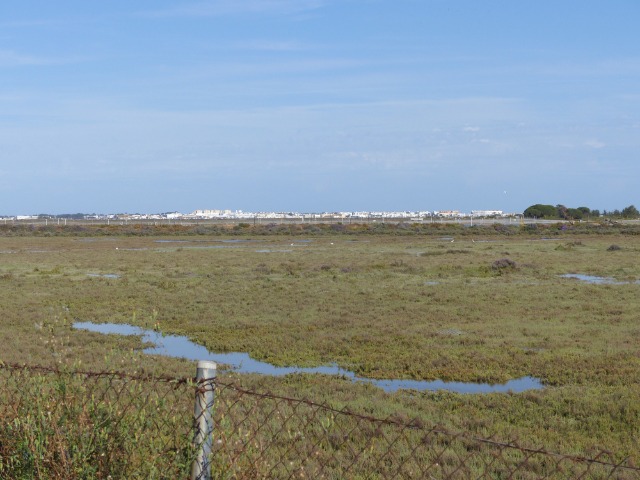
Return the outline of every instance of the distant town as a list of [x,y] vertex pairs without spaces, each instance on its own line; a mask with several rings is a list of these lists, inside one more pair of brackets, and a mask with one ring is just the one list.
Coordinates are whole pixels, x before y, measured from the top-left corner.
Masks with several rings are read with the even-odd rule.
[[521,217],[523,213],[506,213],[501,210],[473,210],[467,213],[456,210],[426,211],[366,211],[332,212],[250,212],[239,210],[211,210],[196,210],[190,213],[171,212],[146,214],[137,213],[95,214],[76,213],[55,215],[49,214],[5,216],[0,216],[0,219],[19,221],[55,219],[132,221],[137,220],[266,220],[303,220],[344,219],[359,220],[392,219],[423,220],[429,218],[444,218],[451,219],[474,218],[496,218]]

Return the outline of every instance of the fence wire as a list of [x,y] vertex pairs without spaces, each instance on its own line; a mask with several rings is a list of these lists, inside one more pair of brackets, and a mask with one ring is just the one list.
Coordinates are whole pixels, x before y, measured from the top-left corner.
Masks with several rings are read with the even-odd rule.
[[[216,379],[206,382],[215,386],[213,450],[211,460],[213,479],[540,479],[640,479],[640,469],[629,459],[621,459],[611,452],[600,451],[589,457],[567,455],[447,430],[421,421],[397,417],[377,418],[304,400],[251,391]],[[59,371],[51,368],[0,364],[0,479],[50,478],[143,479],[187,479],[198,447],[194,445],[194,396],[201,383],[189,378],[172,378],[130,375],[120,372]]]
[[189,440],[192,429],[193,390],[184,379],[167,379],[130,376],[120,373],[66,372],[40,367],[5,365],[0,370],[0,478],[65,478],[114,478],[184,478],[193,454]]

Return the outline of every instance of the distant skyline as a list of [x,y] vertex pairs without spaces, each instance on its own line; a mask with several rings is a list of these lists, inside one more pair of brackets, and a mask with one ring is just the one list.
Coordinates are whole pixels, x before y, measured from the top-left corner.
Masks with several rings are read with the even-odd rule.
[[[416,209],[376,210],[371,209],[349,210],[306,210],[294,209],[274,211],[261,209],[250,210],[224,209],[198,209],[186,211],[181,211],[174,209],[163,211],[92,211],[80,210],[65,212],[21,212],[0,213],[0,218],[10,218],[15,217],[19,220],[28,217],[75,217],[79,215],[90,217],[95,216],[107,218],[122,215],[131,216],[179,218],[196,216],[201,217],[224,217],[235,218],[267,215],[300,215],[343,214],[359,216],[363,214],[374,216],[379,215],[396,218],[406,215],[464,216],[473,216],[490,217],[494,215],[501,216],[511,216],[524,214],[526,210],[482,209],[459,210],[455,209],[432,209],[428,208]],[[624,216],[628,215],[623,211],[627,208],[636,208],[635,205],[627,205],[623,207],[618,207],[607,210],[591,209],[594,214],[618,214],[622,211]],[[577,209],[585,206],[563,205],[570,209]],[[546,204],[555,208],[555,204]]]
[[537,202],[612,211],[639,203],[640,153],[640,3],[635,0],[514,2],[510,0],[204,0],[137,2],[118,0],[106,2],[25,0],[0,4],[0,215],[49,213],[182,212],[213,208],[253,211],[500,210],[517,213]]

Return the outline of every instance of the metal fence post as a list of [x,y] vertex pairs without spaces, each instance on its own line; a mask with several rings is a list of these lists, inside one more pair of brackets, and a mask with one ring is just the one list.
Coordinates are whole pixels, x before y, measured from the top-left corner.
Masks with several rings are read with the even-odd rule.
[[195,398],[194,419],[194,427],[195,431],[194,440],[194,447],[196,451],[196,456],[193,462],[192,467],[191,480],[211,480],[212,476],[211,471],[211,457],[213,441],[213,411],[216,370],[217,366],[215,362],[209,361],[199,361],[197,365],[196,379],[197,385]]

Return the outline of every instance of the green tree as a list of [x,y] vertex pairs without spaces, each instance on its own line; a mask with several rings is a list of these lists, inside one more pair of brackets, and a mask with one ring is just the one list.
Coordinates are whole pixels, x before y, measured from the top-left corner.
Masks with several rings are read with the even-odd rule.
[[587,207],[582,206],[577,208],[579,210],[583,213],[584,216],[590,215],[591,211],[588,207]]
[[527,208],[523,213],[525,217],[530,218],[557,218],[557,209],[552,205],[539,204],[535,204]]
[[583,218],[584,214],[582,210],[574,208],[567,208],[565,212],[565,217],[563,218],[574,220],[579,220]]
[[562,219],[568,219],[568,209],[565,205],[559,204],[557,206],[556,204],[557,213],[557,217],[558,217]]
[[627,218],[638,218],[640,215],[640,213],[634,205],[630,205],[622,210],[621,215],[622,217]]

